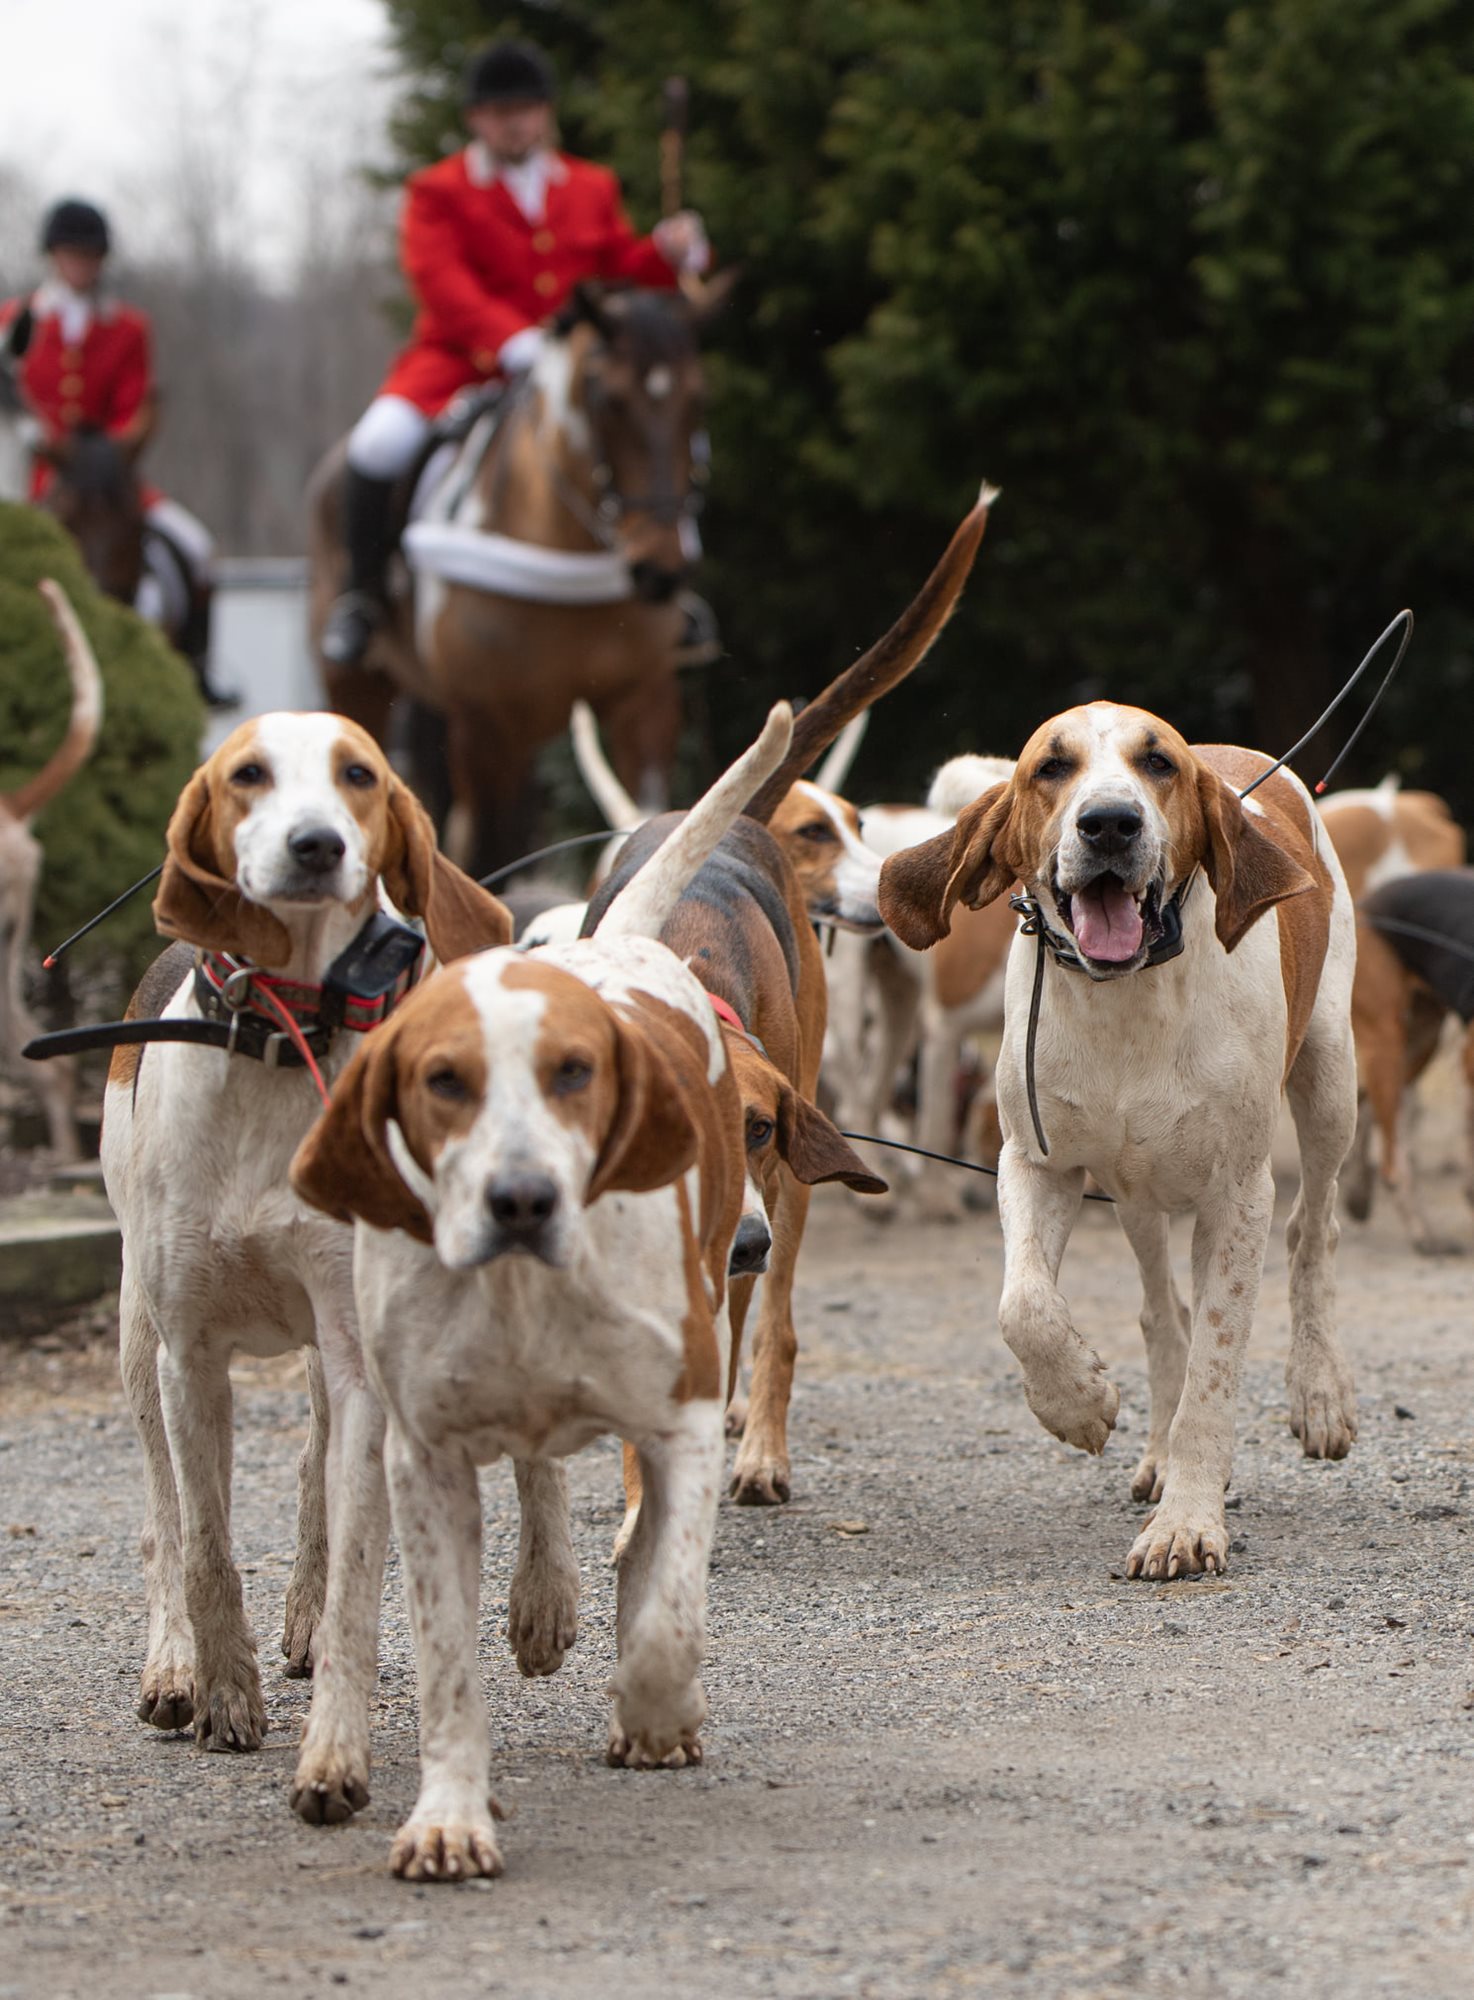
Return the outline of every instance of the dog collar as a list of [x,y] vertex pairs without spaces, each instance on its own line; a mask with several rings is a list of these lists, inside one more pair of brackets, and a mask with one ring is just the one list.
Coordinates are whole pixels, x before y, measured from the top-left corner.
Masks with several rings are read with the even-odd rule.
[[767,1051],[761,1040],[747,1028],[733,1007],[724,998],[708,991],[707,996],[710,1004],[720,1020],[732,1027],[747,1040],[767,1060]]

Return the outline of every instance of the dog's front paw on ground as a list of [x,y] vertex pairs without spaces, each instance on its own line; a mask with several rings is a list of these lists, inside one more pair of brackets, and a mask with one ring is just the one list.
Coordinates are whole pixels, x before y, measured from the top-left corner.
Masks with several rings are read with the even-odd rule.
[[1119,1392],[1106,1375],[1102,1362],[1078,1339],[1044,1365],[1035,1362],[1025,1373],[1026,1399],[1042,1426],[1071,1446],[1095,1455],[1101,1454],[1114,1427],[1119,1407]]
[[515,1575],[509,1598],[508,1639],[520,1672],[527,1677],[543,1677],[556,1673],[576,1641],[579,1591],[578,1572],[536,1568],[526,1575],[521,1570]]
[[221,1682],[200,1690],[194,1722],[197,1744],[208,1752],[245,1752],[259,1749],[268,1727],[258,1679],[253,1670],[251,1675],[236,1684]]
[[703,1746],[695,1730],[684,1734],[673,1744],[666,1744],[663,1738],[631,1737],[617,1721],[611,1723],[605,1761],[613,1767],[641,1770],[679,1769],[700,1764],[703,1760]]
[[193,1666],[188,1661],[171,1657],[163,1657],[146,1665],[140,1680],[140,1697],[137,1712],[140,1720],[162,1731],[181,1731],[190,1727],[195,1715],[195,1691]]
[[790,1466],[786,1455],[765,1450],[751,1436],[746,1436],[735,1460],[730,1490],[734,1502],[740,1506],[773,1506],[787,1503],[791,1496]]
[[310,1678],[313,1670],[313,1644],[322,1613],[322,1599],[320,1591],[298,1591],[294,1585],[288,1592],[281,1649],[286,1662],[285,1673],[288,1678]]
[[480,1877],[494,1878],[502,1874],[504,1866],[490,1816],[468,1816],[460,1819],[411,1817],[397,1834],[391,1854],[391,1869],[396,1876],[415,1881],[455,1882]]
[[1313,1374],[1298,1375],[1292,1370],[1287,1372],[1291,1432],[1301,1441],[1304,1456],[1314,1459],[1341,1459],[1347,1456],[1358,1432],[1354,1386],[1348,1370],[1327,1367]]
[[308,1742],[302,1747],[289,1799],[293,1810],[307,1825],[334,1826],[342,1824],[369,1804],[369,1759],[366,1751],[338,1744],[316,1748]]
[[1228,1537],[1221,1510],[1215,1515],[1210,1509],[1197,1512],[1190,1507],[1158,1507],[1129,1551],[1126,1568],[1127,1577],[1156,1581],[1208,1574],[1223,1574],[1228,1561]]

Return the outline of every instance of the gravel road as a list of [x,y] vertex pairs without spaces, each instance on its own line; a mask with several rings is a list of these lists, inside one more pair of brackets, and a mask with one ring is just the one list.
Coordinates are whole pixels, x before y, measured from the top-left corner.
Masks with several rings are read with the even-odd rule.
[[[416,1792],[414,1676],[397,1575],[390,1575],[372,1806],[345,1830],[309,1831],[288,1812],[285,1792],[309,1689],[280,1677],[276,1655],[306,1397],[295,1364],[239,1371],[236,1545],[265,1664],[271,1735],[257,1757],[207,1756],[132,1719],[141,1646],[140,1469],[103,1314],[0,1356],[0,1864],[0,2000],[351,1993],[376,1996],[836,1996],[1445,1995],[1474,1991],[1474,1604],[1469,1583],[1474,1342],[1466,1262],[1412,1257],[1389,1208],[1342,1239],[1342,1318],[1361,1393],[1361,1440],[1344,1466],[1303,1462],[1287,1428],[1281,1378],[1288,1321],[1281,1207],[1241,1407],[1228,1577],[1158,1586],[1120,1580],[1139,1513],[1126,1491],[1146,1398],[1130,1259],[1108,1210],[1088,1207],[1065,1264],[1066,1291],[1122,1388],[1121,1436],[1099,1461],[1072,1454],[1036,1427],[995,1327],[1000,1264],[996,1219],[881,1225],[829,1190],[816,1204],[801,1278],[793,1504],[780,1511],[722,1510],[712,1574],[707,1763],[688,1773],[630,1774],[601,1764],[614,1595],[606,1555],[620,1516],[616,1451],[595,1449],[573,1463],[585,1596],[579,1645],[551,1682],[521,1682],[500,1637],[516,1541],[510,1470],[487,1472],[483,1656],[508,1873],[496,1884],[414,1888],[387,1876],[389,1838]],[[1474,1238],[1452,1174],[1429,1184],[1441,1224]]]

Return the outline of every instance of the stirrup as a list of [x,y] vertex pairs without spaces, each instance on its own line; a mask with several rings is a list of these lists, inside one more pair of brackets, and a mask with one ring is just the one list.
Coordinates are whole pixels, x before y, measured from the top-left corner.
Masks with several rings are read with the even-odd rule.
[[693,591],[686,589],[677,593],[673,601],[683,615],[683,625],[677,640],[675,652],[676,663],[679,668],[709,666],[721,657],[724,650],[715,615],[710,605]]
[[319,641],[319,649],[324,659],[337,666],[352,667],[361,663],[375,633],[385,620],[386,608],[378,599],[363,591],[349,591],[338,597],[330,607]]

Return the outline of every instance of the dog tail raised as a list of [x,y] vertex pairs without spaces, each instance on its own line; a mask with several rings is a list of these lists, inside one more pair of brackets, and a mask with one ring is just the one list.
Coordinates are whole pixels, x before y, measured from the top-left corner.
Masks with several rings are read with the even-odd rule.
[[635,935],[658,938],[690,882],[712,854],[754,792],[790,755],[795,720],[786,700],[773,706],[758,738],[703,795],[613,899],[597,925],[597,936]]
[[72,707],[66,735],[43,769],[14,792],[0,796],[0,805],[17,820],[28,821],[61,792],[90,756],[99,731],[103,709],[102,683],[94,654],[65,593],[57,583],[47,578],[38,585],[61,639],[72,689]]
[[746,805],[746,815],[766,823],[792,785],[836,738],[847,723],[905,678],[921,661],[949,619],[972,566],[998,492],[985,482],[973,509],[956,530],[944,554],[912,602],[886,635],[825,688],[797,717],[789,755]]
[[618,778],[604,753],[593,712],[586,702],[577,699],[573,704],[570,722],[570,737],[576,764],[584,783],[610,828],[617,832],[630,832],[642,824],[645,817]]

